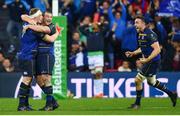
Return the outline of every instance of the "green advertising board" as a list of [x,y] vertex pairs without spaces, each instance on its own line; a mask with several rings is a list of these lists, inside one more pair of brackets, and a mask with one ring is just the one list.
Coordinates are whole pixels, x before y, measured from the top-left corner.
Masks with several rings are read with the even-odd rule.
[[67,20],[65,16],[55,16],[57,17],[53,17],[53,23],[59,26],[60,28],[60,34],[56,40],[54,44],[54,45],[55,63],[52,76],[53,94],[57,99],[59,99],[66,98],[67,94],[67,48],[66,43],[67,33]]

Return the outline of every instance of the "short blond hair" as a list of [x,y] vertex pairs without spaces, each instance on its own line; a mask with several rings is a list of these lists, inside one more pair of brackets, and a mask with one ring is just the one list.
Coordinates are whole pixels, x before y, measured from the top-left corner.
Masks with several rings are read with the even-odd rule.
[[29,15],[32,15],[36,13],[41,9],[38,8],[32,8],[29,13]]

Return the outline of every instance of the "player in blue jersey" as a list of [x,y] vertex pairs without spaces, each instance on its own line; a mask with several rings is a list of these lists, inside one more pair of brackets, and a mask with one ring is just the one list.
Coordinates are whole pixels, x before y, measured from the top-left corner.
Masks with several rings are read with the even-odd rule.
[[[38,44],[38,48],[36,60],[37,61],[36,66],[36,68],[37,82],[43,91],[46,95],[46,105],[41,109],[40,110],[50,111],[55,109],[58,108],[59,105],[58,104],[52,95],[53,93],[53,89],[51,83],[51,78],[52,72],[54,65],[55,60],[54,53],[54,45],[53,41],[51,42],[47,42],[45,41],[43,36],[41,37],[44,39],[39,39]],[[28,25],[25,27],[33,30],[37,32],[45,33],[51,35],[53,35],[56,31],[55,25],[52,22],[52,15],[50,11],[46,11],[44,15],[42,26],[38,25]],[[22,16],[24,21],[31,22],[29,23],[33,23],[35,22],[31,19],[29,19],[27,15],[23,15],[25,16]]]
[[[30,29],[27,29],[23,34],[21,40],[21,48],[19,54],[19,60],[20,68],[22,69],[23,73],[23,78],[22,82],[20,86],[19,95],[19,102],[18,111],[28,111],[33,110],[29,105],[28,98],[30,89],[30,85],[33,77],[35,75],[36,65],[35,59],[37,54],[38,40],[43,35],[40,33],[38,33]],[[42,13],[39,9],[35,8],[30,10],[30,16],[36,24],[38,24],[42,23]],[[50,42],[56,39],[59,33],[57,32],[51,36],[47,35],[44,35],[44,36],[46,39],[45,40]]]
[[156,74],[158,70],[158,68],[160,64],[160,50],[161,52],[157,38],[157,36],[153,31],[148,28],[146,24],[146,20],[141,16],[139,16],[135,18],[135,26],[138,33],[138,40],[139,48],[136,50],[132,52],[128,51],[125,53],[127,57],[131,57],[140,54],[144,57],[140,58],[140,61],[143,65],[142,69],[140,70],[136,76],[135,80],[136,90],[136,99],[135,103],[130,106],[129,108],[134,109],[139,109],[140,107],[141,96],[143,91],[142,83],[146,78],[149,85],[154,87],[166,93],[167,93],[171,100],[174,107],[176,106],[177,97],[177,93],[174,93],[169,90],[163,83],[159,82],[156,78]]

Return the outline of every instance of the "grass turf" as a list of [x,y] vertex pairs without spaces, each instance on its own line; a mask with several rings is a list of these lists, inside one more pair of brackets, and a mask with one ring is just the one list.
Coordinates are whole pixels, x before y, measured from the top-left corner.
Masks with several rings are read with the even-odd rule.
[[[54,111],[48,111],[50,112],[44,111],[32,111],[18,112],[17,109],[18,99],[6,98],[0,98],[0,115],[72,115],[70,114],[79,115],[129,115],[149,115],[163,115],[161,114],[168,115],[180,115],[180,97],[177,102],[179,102],[176,107],[172,107],[171,103],[169,98],[143,98],[142,101],[141,105],[141,109],[137,110],[133,110],[127,109],[128,106],[133,103],[135,99],[129,98],[122,98],[116,99],[118,98],[108,99],[86,99],[88,98],[80,99],[73,99],[59,100],[60,107]],[[30,102],[32,106],[36,109],[40,108],[44,106],[45,100],[36,100],[30,99]]]

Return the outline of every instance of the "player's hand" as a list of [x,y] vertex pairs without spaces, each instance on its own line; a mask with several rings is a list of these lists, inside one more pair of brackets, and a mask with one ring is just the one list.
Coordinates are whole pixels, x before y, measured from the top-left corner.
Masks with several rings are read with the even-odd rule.
[[37,24],[34,20],[30,20],[28,23],[32,25],[37,25]]
[[147,58],[140,58],[140,62],[143,64],[145,64],[149,62],[149,59]]
[[30,27],[27,25],[25,26],[23,26],[23,32],[27,32],[25,31]]
[[128,51],[126,52],[125,53],[126,57],[132,57],[136,54],[133,52]]

